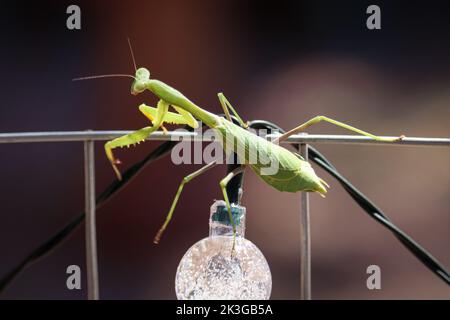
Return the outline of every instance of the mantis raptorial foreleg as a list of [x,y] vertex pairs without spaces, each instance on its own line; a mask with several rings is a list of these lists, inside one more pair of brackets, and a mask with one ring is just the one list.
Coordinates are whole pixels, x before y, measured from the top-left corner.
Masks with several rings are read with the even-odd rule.
[[138,109],[152,122],[153,126],[149,126],[110,141],[105,144],[105,151],[119,180],[122,178],[117,166],[120,162],[114,157],[112,150],[118,147],[123,147],[138,144],[146,139],[152,132],[156,131],[159,127],[163,128],[164,132],[167,133],[167,129],[163,125],[164,122],[172,124],[186,124],[194,128],[199,126],[191,114],[181,109],[180,113],[180,108],[174,107],[179,113],[168,112],[169,105],[163,100],[159,100],[156,108],[141,104]]
[[193,179],[199,176],[207,171],[217,165],[217,161],[213,161],[196,171],[184,177],[180,185],[173,201],[169,212],[164,223],[158,232],[154,239],[155,244],[159,243],[161,237],[163,233],[170,221],[172,217],[173,213],[175,209],[180,196],[183,190],[185,184],[189,182]]
[[[176,106],[171,106],[179,113],[169,112],[165,112],[164,115],[161,115],[160,109],[148,106],[144,104],[139,105],[139,109],[148,119],[154,123],[162,116],[163,116],[162,123],[176,124],[181,125],[186,124],[195,129],[198,127],[198,124],[194,117],[188,112]],[[161,123],[161,127],[164,128],[162,124]]]
[[112,150],[118,147],[122,147],[126,146],[128,147],[137,143],[138,145],[142,141],[146,139],[151,133],[158,128],[153,126],[148,126],[128,134],[107,142],[104,147],[107,156],[115,172],[118,179],[121,180],[121,174],[116,164],[120,164],[120,161],[114,157]]
[[232,250],[233,252],[235,247],[236,233],[236,225],[232,215],[231,206],[226,189],[227,185],[232,178],[245,170],[245,166],[241,166],[237,168],[228,173],[227,176],[220,181],[220,187],[222,191],[224,199],[226,203],[228,213],[230,221],[232,225],[233,231],[233,243]]
[[218,95],[219,101],[223,109],[226,116],[229,121],[232,121],[231,118],[228,108],[230,108],[242,127],[247,128],[248,126],[248,124],[244,122],[230,103],[224,95],[223,93],[218,93]]
[[126,135],[117,138],[107,142],[105,145],[105,151],[108,158],[119,180],[121,180],[121,174],[117,166],[120,162],[114,156],[112,150],[118,147],[128,147],[132,145],[138,144],[146,139],[150,134],[158,129],[162,124],[164,118],[168,112],[169,105],[162,100],[160,100],[156,108],[157,112],[153,115],[146,113],[150,107],[143,105],[139,106],[140,111],[144,113],[149,119],[153,119],[153,126],[149,126],[138,130]]
[[174,120],[169,120],[165,121],[170,123],[177,124],[186,124],[195,129],[199,126],[198,125],[197,121],[193,116],[192,114],[177,106],[173,105],[172,106],[178,113],[178,115],[169,111],[168,117],[169,113],[171,117],[173,115],[181,117],[181,122],[177,122],[174,118]]
[[[142,104],[139,106],[139,110],[153,123],[157,122],[156,119],[158,119],[158,108],[151,107],[144,104]],[[168,131],[163,124],[162,122],[160,126],[162,128],[165,134],[167,134]],[[168,111],[167,114],[169,113]]]
[[398,141],[404,138],[404,135],[394,138],[385,138],[377,136],[359,129],[341,122],[335,120],[324,116],[316,116],[299,126],[292,129],[280,136],[273,140],[274,143],[285,140],[292,135],[305,130],[307,128],[322,121],[328,122],[337,126],[359,134],[373,138],[374,140],[381,141],[391,142]]

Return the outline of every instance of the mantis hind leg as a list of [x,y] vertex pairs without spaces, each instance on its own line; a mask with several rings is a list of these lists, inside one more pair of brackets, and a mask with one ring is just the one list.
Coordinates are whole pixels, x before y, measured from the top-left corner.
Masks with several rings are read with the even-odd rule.
[[247,128],[248,126],[248,124],[244,122],[230,103],[224,95],[223,93],[218,93],[218,95],[219,101],[224,111],[226,116],[229,121],[232,121],[231,118],[228,108],[232,110],[233,114],[235,115],[239,122],[242,127]]
[[392,142],[399,141],[405,137],[402,135],[398,137],[394,138],[386,138],[377,136],[359,129],[354,127],[338,121],[324,116],[316,116],[299,126],[294,128],[277,138],[272,142],[282,141],[286,139],[290,136],[302,131],[311,126],[320,122],[325,121],[327,122],[356,133],[373,138],[375,140],[379,141]]
[[193,179],[199,176],[207,171],[217,165],[217,161],[214,161],[194,172],[188,175],[183,178],[181,184],[180,184],[174,199],[173,201],[169,212],[164,223],[159,230],[156,235],[154,239],[155,244],[159,243],[161,237],[164,231],[172,218],[174,210],[175,210],[177,203],[182,192],[185,184],[189,182]]
[[225,203],[226,203],[229,219],[232,225],[233,231],[233,239],[232,252],[234,252],[236,239],[236,225],[232,215],[231,206],[226,189],[227,185],[231,180],[233,177],[242,172],[246,168],[243,166],[241,166],[228,173],[226,177],[221,180],[219,184],[222,191]]

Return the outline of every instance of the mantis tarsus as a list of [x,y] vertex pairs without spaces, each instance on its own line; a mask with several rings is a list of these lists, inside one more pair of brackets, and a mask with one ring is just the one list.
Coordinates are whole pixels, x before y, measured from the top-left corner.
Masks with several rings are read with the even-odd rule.
[[[317,116],[296,127],[275,139],[271,142],[245,129],[246,124],[222,93],[217,94],[226,117],[220,117],[196,105],[180,92],[168,85],[156,79],[151,79],[149,70],[145,68],[140,68],[136,70],[135,76],[127,75],[118,75],[134,78],[131,88],[131,94],[137,95],[148,89],[160,99],[155,108],[142,104],[138,108],[153,124],[105,143],[105,152],[118,178],[121,179],[121,174],[117,167],[118,161],[111,150],[118,147],[128,147],[142,142],[153,132],[161,127],[165,132],[164,123],[179,124],[186,124],[194,128],[198,126],[196,119],[201,121],[216,132],[225,141],[237,141],[230,150],[236,153],[243,166],[231,172],[219,182],[227,207],[230,221],[235,235],[236,227],[231,214],[231,207],[226,190],[227,183],[247,165],[269,185],[280,191],[293,193],[299,191],[316,192],[323,196],[327,193],[328,184],[322,179],[317,176],[310,164],[299,155],[277,144],[292,135],[302,131],[315,124],[324,121],[359,134],[370,137],[376,140],[390,142],[401,140],[403,136],[396,138],[384,138],[374,135],[351,126],[324,116]],[[214,167],[218,163],[212,162],[183,178],[171,206],[164,223],[154,238],[154,243],[158,243],[172,216],[185,184]],[[262,163],[261,159],[268,159],[269,163],[276,162],[279,168],[274,174],[263,174],[263,170],[267,167],[267,163]],[[255,162],[250,162],[250,154],[252,148],[257,150],[258,156]],[[234,124],[230,117],[230,110],[239,121],[241,126]],[[226,153],[231,151],[225,147],[226,143],[221,144]],[[168,107],[173,107],[176,112],[170,112]],[[238,148],[239,144],[245,148]]]

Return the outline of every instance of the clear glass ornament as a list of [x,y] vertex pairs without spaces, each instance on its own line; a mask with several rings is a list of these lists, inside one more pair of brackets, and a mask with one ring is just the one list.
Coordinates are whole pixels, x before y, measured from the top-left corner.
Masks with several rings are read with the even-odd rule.
[[270,269],[265,258],[259,249],[251,242],[244,238],[245,228],[245,207],[232,204],[232,215],[236,225],[237,232],[235,250],[232,252],[233,238],[233,232],[225,202],[220,200],[214,203],[211,208],[209,237],[202,239],[191,247],[184,255],[178,266],[175,283],[176,295],[179,300],[207,300],[211,299],[240,300],[269,299],[272,285]]

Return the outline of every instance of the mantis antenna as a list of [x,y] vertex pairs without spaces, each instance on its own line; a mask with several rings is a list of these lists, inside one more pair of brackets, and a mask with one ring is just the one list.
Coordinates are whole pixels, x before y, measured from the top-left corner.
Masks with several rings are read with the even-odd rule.
[[[71,80],[73,81],[77,81],[95,79],[101,78],[118,77],[128,77],[133,79],[137,79],[134,76],[126,74],[105,74],[103,75],[97,75],[81,77],[75,78]],[[137,67],[130,39],[128,36],[127,39],[130,51],[133,64],[135,71],[137,71]]]
[[129,37],[127,37],[127,39],[131,55],[131,56],[133,63],[135,71],[137,71],[137,67],[135,59],[134,54],[132,47],[131,42]]
[[72,81],[77,81],[93,79],[101,78],[116,77],[126,77],[130,78],[135,79],[135,77],[131,75],[125,74],[105,74],[103,75],[86,76],[84,77],[73,78]]

